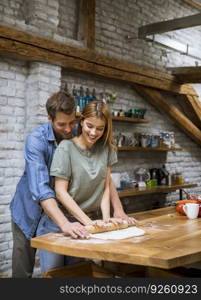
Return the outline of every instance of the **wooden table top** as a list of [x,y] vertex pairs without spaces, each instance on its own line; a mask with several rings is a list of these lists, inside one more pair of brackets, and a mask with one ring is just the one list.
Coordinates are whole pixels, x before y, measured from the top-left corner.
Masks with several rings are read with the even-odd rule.
[[122,240],[114,240],[106,241],[94,239],[84,240],[74,240],[60,233],[51,233],[30,239],[32,247],[51,251],[60,254],[118,262],[169,269],[200,261],[201,261],[201,218],[190,220],[176,212],[174,207],[169,207],[146,211],[133,214],[140,224],[138,227],[145,230],[145,235]]

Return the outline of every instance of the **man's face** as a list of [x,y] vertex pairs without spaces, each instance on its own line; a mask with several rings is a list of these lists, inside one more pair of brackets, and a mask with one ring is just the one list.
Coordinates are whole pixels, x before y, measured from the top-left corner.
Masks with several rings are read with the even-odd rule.
[[75,125],[76,120],[75,115],[75,113],[68,115],[62,112],[57,112],[56,115],[55,119],[53,120],[49,117],[48,117],[49,119],[52,123],[52,125],[56,139],[57,142],[59,142],[64,139],[68,139],[72,137],[72,131]]

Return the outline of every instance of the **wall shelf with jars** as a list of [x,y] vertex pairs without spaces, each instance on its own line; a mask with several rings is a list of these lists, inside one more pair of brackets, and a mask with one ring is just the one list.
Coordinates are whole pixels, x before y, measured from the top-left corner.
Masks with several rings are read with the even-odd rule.
[[117,150],[122,151],[167,151],[165,152],[172,151],[183,151],[183,149],[181,148],[173,147],[169,148],[163,147],[143,147],[127,146],[122,146],[117,148],[119,149]]
[[113,116],[112,119],[114,121],[124,122],[139,123],[148,123],[151,121],[147,120],[141,118],[125,117],[117,116]]
[[190,188],[197,187],[197,184],[179,184],[175,185],[169,185],[171,186],[164,185],[152,187],[147,187],[141,188],[143,187],[138,188],[138,187],[135,188],[122,190],[118,191],[119,197],[121,198],[134,196],[150,194],[155,194],[160,193],[158,194],[164,193],[168,193],[172,191],[179,190],[180,190],[180,199],[182,199],[182,189],[186,188]]
[[[137,133],[133,136],[129,136],[127,133],[123,134],[122,133],[118,134],[115,138],[118,146],[118,151],[143,151],[147,152],[151,151],[166,152],[170,151],[174,152],[179,151],[183,151],[183,149],[176,146],[175,141],[174,132],[169,133],[167,132],[163,132],[158,135],[153,135],[137,134]],[[197,184],[187,183],[183,183],[183,177],[181,182],[170,180],[168,180],[170,184],[159,185],[142,187],[138,186],[134,187],[124,188],[118,191],[119,197],[122,198],[142,195],[157,194],[161,194],[168,193],[174,191],[179,190],[179,198],[182,199],[183,197],[182,193],[182,189],[187,188],[192,188],[197,187]],[[116,121],[121,121],[121,117],[117,117]],[[131,144],[131,146],[125,146],[125,144]],[[148,123],[146,119],[143,123]],[[141,123],[139,122],[136,121],[136,123]],[[132,186],[133,184],[129,185]]]
[[[128,117],[112,116],[112,120],[114,121],[133,123],[148,123],[151,121],[143,119],[139,118]],[[81,116],[81,112],[76,112],[76,117],[80,117]]]

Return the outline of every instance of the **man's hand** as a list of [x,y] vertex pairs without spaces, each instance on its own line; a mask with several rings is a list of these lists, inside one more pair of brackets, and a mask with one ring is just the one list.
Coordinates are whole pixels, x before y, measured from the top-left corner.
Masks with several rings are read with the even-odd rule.
[[87,239],[89,238],[89,234],[83,225],[82,225],[78,222],[65,222],[61,227],[62,232],[66,235],[70,235],[71,237],[75,239],[80,238]]

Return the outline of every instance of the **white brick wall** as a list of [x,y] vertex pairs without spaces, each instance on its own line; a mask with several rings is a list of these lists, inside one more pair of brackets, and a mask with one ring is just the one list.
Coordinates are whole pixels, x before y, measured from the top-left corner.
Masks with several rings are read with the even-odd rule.
[[[196,9],[191,6],[186,4],[181,0],[176,1],[172,0],[165,1],[161,0],[145,0],[141,1],[127,0],[129,1],[123,0],[112,1],[102,0],[97,2],[96,39],[97,51],[104,54],[124,60],[157,69],[166,71],[166,67],[180,66],[185,65],[195,65],[195,59],[184,56],[172,50],[159,47],[157,44],[145,41],[137,38],[138,34],[138,29],[140,26],[152,23],[190,15],[198,13]],[[167,35],[183,43],[187,43],[199,50],[201,47],[201,41],[200,39],[201,31],[200,27],[178,30]],[[126,39],[128,35],[135,38],[130,41]],[[201,59],[198,63],[201,64]]]
[[[31,63],[0,57],[0,135],[1,139],[0,150],[0,277],[10,276],[11,270],[12,237],[11,233],[9,204],[15,190],[16,185],[22,173],[24,164],[23,155],[24,138],[35,126],[47,120],[44,106],[49,95],[59,89],[62,81],[67,82],[70,91],[74,85],[92,88],[96,87],[97,95],[101,92],[115,92],[118,96],[116,100],[110,103],[111,108],[118,109],[138,108],[142,107],[147,109],[146,118],[150,120],[151,124],[114,124],[114,131],[131,132],[148,132],[166,130],[175,131],[177,144],[186,149],[182,152],[168,153],[148,153],[132,152],[119,154],[119,163],[113,170],[121,172],[126,170],[132,172],[137,167],[141,166],[149,168],[154,167],[159,167],[165,162],[170,171],[179,166],[187,181],[200,184],[201,176],[201,156],[200,148],[187,136],[167,117],[159,112],[145,100],[132,90],[130,85],[64,70],[59,67],[37,62]],[[180,54],[174,51],[165,49],[153,43],[137,39],[127,41],[126,35],[137,37],[138,27],[150,23],[199,13],[196,9],[186,4],[181,0],[176,1],[172,0],[101,0],[96,2],[96,51],[107,56],[149,67],[167,72],[166,67],[190,65],[195,65],[195,59]],[[82,41],[76,41],[76,0],[8,0],[0,0],[0,23],[79,47],[83,47]],[[138,197],[123,199],[123,203],[128,207],[128,211],[133,211],[166,205],[178,199],[178,192],[174,192],[167,195],[152,195],[148,197]],[[180,41],[191,44],[200,49],[201,45],[200,32],[200,27],[170,33],[171,37]],[[167,93],[168,101],[178,105],[175,99]],[[201,193],[200,187],[189,191],[192,192]],[[196,89],[201,96],[201,85],[196,85]],[[35,271],[36,277],[38,272],[38,265]]]
[[15,189],[15,186],[22,172],[23,167],[22,152],[24,141],[24,125],[25,103],[24,97],[25,93],[26,74],[27,72],[25,63],[1,58],[0,65],[1,72],[0,77],[0,130],[1,141],[0,148],[0,216],[0,233],[2,237],[2,241],[0,243],[0,258],[1,264],[0,273],[4,274],[4,271],[9,270],[11,266],[11,258],[12,240],[10,222],[10,214],[9,207],[10,201]]
[[50,95],[60,89],[60,80],[61,74],[60,67],[47,64],[34,62],[30,64],[29,69],[27,80],[26,97],[26,132],[28,132],[36,126],[44,122],[47,122],[47,117],[46,113],[45,106],[46,101]]

